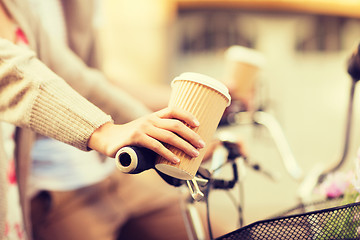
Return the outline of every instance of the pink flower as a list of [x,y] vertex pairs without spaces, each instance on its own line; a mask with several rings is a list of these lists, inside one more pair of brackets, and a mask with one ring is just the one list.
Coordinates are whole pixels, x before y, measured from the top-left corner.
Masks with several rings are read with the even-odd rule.
[[7,173],[7,177],[9,184],[16,184],[16,176],[15,165],[15,161],[13,160],[11,160],[8,165]]
[[344,194],[346,190],[349,186],[352,179],[353,179],[353,175],[352,172],[345,173],[341,172],[335,172],[326,176],[326,178],[322,184],[316,189],[318,193],[324,195],[329,198],[334,198],[339,197]]
[[355,175],[352,181],[352,183],[355,189],[360,193],[360,148],[358,151],[357,158],[355,160]]
[[28,40],[26,36],[23,31],[19,28],[16,29],[16,34],[17,42],[22,43],[26,45],[28,45]]
[[9,229],[9,224],[10,223],[6,222],[5,227],[5,236],[8,236],[10,230]]
[[17,235],[17,236],[19,239],[23,239],[23,230],[21,226],[19,225],[21,224],[16,223],[14,227],[16,231]]
[[333,182],[328,186],[327,187],[326,192],[326,196],[329,198],[334,198],[339,197],[344,194],[344,192],[348,184],[340,183],[341,184]]

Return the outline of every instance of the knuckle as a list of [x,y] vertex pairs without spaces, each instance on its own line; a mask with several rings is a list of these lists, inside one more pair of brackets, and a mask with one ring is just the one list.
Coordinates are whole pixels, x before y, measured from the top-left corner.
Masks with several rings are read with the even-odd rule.
[[168,112],[171,113],[175,111],[175,107],[171,106],[170,106],[168,107],[167,108]]
[[136,141],[140,140],[143,133],[141,130],[137,129],[135,130],[134,130],[131,136],[131,138],[135,141]]
[[150,116],[147,120],[148,121],[143,122],[142,126],[145,128],[149,127],[151,125],[155,125],[159,118],[157,117],[159,116],[154,115]]
[[181,129],[183,124],[178,120],[174,120],[173,123],[173,129],[176,130],[180,130]]
[[153,149],[157,152],[161,150],[162,148],[162,144],[158,142],[157,142],[153,144]]
[[179,109],[175,107],[171,106],[173,107],[168,107],[167,109],[169,117],[172,118],[175,116],[179,115]]
[[148,123],[152,120],[149,119],[148,120],[140,123],[138,127],[137,131],[143,131],[147,129],[148,129],[150,124]]
[[164,139],[167,143],[173,143],[174,142],[176,137],[175,136],[174,134],[169,134],[165,136]]

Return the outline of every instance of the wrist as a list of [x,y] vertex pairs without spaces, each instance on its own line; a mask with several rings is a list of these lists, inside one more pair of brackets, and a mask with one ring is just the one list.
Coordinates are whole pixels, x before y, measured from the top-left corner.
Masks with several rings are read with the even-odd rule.
[[102,125],[93,132],[89,139],[88,143],[88,147],[89,149],[97,151],[106,155],[106,147],[107,145],[105,141],[108,138],[106,137],[111,130],[111,128],[115,125],[111,122],[108,122]]

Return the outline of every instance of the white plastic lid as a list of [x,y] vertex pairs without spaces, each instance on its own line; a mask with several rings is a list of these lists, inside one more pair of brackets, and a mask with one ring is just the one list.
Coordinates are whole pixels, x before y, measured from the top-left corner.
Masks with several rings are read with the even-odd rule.
[[256,66],[260,68],[264,66],[265,64],[265,59],[264,55],[260,52],[256,50],[237,45],[235,45],[228,48],[225,53],[225,58],[229,60],[247,63]]
[[223,95],[228,99],[228,106],[230,105],[231,99],[228,88],[221,82],[213,78],[203,74],[191,72],[186,72],[181,74],[172,81],[171,85],[173,86],[173,85],[176,81],[183,80],[192,81],[209,87],[217,91]]

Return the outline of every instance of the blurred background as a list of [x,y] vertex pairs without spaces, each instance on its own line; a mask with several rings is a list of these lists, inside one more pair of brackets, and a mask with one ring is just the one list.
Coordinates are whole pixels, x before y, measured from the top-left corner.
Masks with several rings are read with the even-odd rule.
[[[346,71],[346,63],[351,54],[360,41],[360,2],[355,0],[227,0],[219,1],[209,0],[103,0],[99,22],[99,34],[104,52],[104,71],[120,80],[134,81],[168,85],[173,78],[183,72],[192,71],[206,74],[219,79],[224,76],[224,52],[230,45],[240,45],[258,50],[266,57],[266,63],[259,76],[260,86],[257,93],[263,101],[266,111],[276,118],[281,126],[294,156],[305,174],[310,172],[317,166],[330,166],[340,160],[343,149],[345,124],[351,80]],[[252,170],[248,170],[243,183],[244,209],[244,224],[267,218],[296,204],[299,184],[287,174],[278,151],[273,140],[265,128],[249,126],[232,126],[218,131],[228,131],[242,138],[249,153],[249,159],[259,163],[277,179],[272,180],[266,176]],[[233,231],[237,228],[236,211],[228,195],[222,192],[214,192],[210,199],[212,217],[221,218]],[[342,170],[346,171],[353,168],[357,149],[360,145],[360,93],[355,92],[353,125],[348,157]]]

